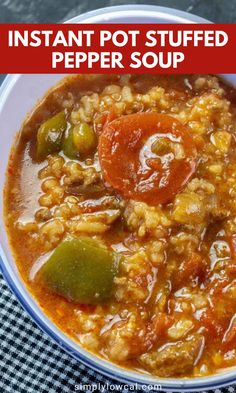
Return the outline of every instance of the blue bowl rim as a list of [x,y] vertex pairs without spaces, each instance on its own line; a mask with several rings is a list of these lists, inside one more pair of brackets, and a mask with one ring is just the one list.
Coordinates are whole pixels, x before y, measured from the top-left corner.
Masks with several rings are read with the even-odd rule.
[[[208,377],[188,379],[169,379],[155,378],[155,381],[150,375],[150,384],[141,380],[143,374],[133,374],[133,376],[125,377],[122,374],[122,368],[117,368],[114,364],[114,371],[105,366],[99,364],[100,359],[94,356],[94,359],[89,359],[89,357],[78,352],[70,345],[58,337],[54,330],[50,328],[46,322],[40,319],[37,313],[27,301],[18,288],[14,281],[10,272],[8,261],[3,249],[0,244],[0,269],[11,290],[25,310],[36,323],[40,329],[44,332],[58,345],[74,358],[95,371],[124,384],[125,383],[131,385],[137,384],[139,388],[150,385],[161,385],[163,391],[180,392],[190,392],[210,390],[230,385],[236,383],[236,370]],[[211,23],[204,19],[183,11],[176,10],[172,8],[143,5],[127,5],[125,6],[118,6],[99,9],[83,14],[68,21],[67,23],[73,23],[84,20],[86,18],[99,15],[101,13],[131,10],[144,10],[158,12],[162,12],[173,15],[177,15],[191,21],[199,23]],[[2,83],[0,87],[0,97],[6,92],[14,80],[15,75],[7,75]]]

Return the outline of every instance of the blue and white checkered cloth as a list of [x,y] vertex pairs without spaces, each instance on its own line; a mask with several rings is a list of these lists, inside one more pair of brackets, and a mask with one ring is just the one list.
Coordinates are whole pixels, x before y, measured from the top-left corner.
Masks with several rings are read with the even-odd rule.
[[71,357],[47,337],[28,316],[9,289],[1,274],[0,277],[0,392],[3,393],[64,393],[75,392],[80,384],[85,385],[99,384],[107,386],[118,382],[112,381],[88,368]]
[[[114,386],[117,382],[110,380],[88,368],[71,357],[47,337],[28,316],[9,289],[4,279],[0,275],[0,393],[69,393],[77,391],[80,385],[97,385],[98,389],[93,391],[99,391],[99,386]],[[213,393],[232,393],[236,392],[236,387],[231,387],[222,389],[218,389]],[[105,387],[104,393],[116,391]]]

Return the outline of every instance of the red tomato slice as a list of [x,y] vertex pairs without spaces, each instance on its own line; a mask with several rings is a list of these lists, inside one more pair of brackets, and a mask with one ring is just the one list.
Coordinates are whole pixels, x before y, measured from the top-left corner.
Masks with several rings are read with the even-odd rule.
[[190,257],[190,258],[185,261],[185,260],[181,263],[180,264],[178,270],[178,274],[173,276],[173,285],[175,289],[181,288],[183,286],[192,279],[192,280],[197,278],[201,282],[203,281],[206,275],[207,271],[207,264],[203,257],[202,258],[199,254],[193,253]]
[[220,322],[217,318],[214,313],[211,309],[206,309],[201,315],[200,320],[201,322],[205,327],[209,335],[213,338],[214,338],[218,337],[222,335],[224,329]]
[[100,137],[98,149],[100,162],[105,180],[116,190],[125,197],[141,201],[154,205],[161,203],[167,203],[181,190],[195,170],[196,166],[196,151],[194,143],[188,129],[177,120],[169,116],[152,112],[146,112],[123,116],[114,120],[110,123],[106,124]]
[[109,112],[100,114],[96,119],[95,117],[95,123],[94,121],[95,126],[95,130],[98,135],[101,135],[102,132],[105,127],[112,121],[116,118],[116,114],[113,107]]

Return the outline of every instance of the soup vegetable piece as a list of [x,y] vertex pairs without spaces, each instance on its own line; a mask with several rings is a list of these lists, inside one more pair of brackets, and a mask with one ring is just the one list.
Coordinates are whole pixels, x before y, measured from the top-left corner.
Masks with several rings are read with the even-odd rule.
[[212,75],[173,76],[141,75],[80,76],[69,76],[49,92],[26,120],[10,155],[5,188],[5,220],[9,238],[19,271],[27,287],[44,311],[59,328],[85,349],[122,367],[162,377],[192,377],[212,375],[236,364],[236,171],[236,110],[235,91]]
[[92,239],[83,237],[79,238],[66,238],[56,249],[52,255],[43,266],[40,272],[42,278],[52,290],[60,294],[69,300],[76,302],[88,304],[100,303],[110,298],[112,290],[113,279],[116,269],[115,255],[100,246],[98,242]]
[[37,159],[45,159],[50,153],[54,153],[60,151],[61,147],[61,142],[63,134],[67,126],[65,110],[57,114],[43,123],[40,127],[37,134]]
[[195,155],[195,146],[187,128],[182,126],[177,120],[166,115],[153,112],[147,112],[123,116],[107,124],[102,133],[99,139],[99,158],[104,174],[105,179],[116,189],[122,193],[125,197],[140,200],[154,205],[167,202],[182,188],[194,171],[196,164]]

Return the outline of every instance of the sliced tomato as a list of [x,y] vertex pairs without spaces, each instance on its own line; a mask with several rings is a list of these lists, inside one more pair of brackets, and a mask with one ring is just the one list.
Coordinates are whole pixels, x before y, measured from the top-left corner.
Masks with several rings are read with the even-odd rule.
[[95,127],[95,131],[97,135],[101,135],[102,132],[105,127],[112,121],[116,118],[116,114],[114,109],[113,106],[109,112],[105,112],[101,114],[96,117],[94,123]]
[[198,278],[200,283],[201,282],[205,279],[207,271],[207,264],[205,260],[201,255],[194,253],[186,260],[182,260],[184,261],[180,263],[178,270],[178,275],[174,274],[173,278],[172,283],[175,289],[180,288],[183,286],[187,285],[191,280]]
[[184,126],[177,120],[169,116],[152,112],[146,112],[123,116],[105,124],[103,131],[99,139],[99,145],[98,149],[100,162],[104,177],[107,182],[111,186],[126,198],[142,201],[154,205],[161,203],[167,203],[181,190],[195,170],[196,166],[196,151],[194,143],[188,128]]
[[222,325],[214,313],[211,309],[206,309],[201,315],[200,320],[201,322],[205,327],[209,335],[213,338],[214,338],[218,337],[222,335],[224,329],[223,329]]

